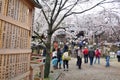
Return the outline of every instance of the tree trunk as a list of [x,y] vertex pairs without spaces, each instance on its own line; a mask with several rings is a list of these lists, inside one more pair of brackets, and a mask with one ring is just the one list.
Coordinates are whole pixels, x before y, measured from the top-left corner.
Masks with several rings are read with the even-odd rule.
[[48,78],[49,77],[50,69],[50,60],[51,62],[50,58],[50,54],[48,53],[47,52],[46,57],[45,67],[44,74],[44,78]]
[[50,55],[51,45],[51,35],[49,33],[48,35],[47,48],[46,60],[45,64],[44,77],[44,78],[48,78],[49,77],[50,69],[50,65],[51,59]]

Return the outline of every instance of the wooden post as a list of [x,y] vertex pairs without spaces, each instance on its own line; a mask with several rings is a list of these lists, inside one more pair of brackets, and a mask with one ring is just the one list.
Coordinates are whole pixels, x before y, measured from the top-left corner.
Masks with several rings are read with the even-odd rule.
[[33,80],[33,69],[30,65],[30,71],[29,80]]
[[44,65],[41,65],[40,68],[41,75],[41,79],[39,80],[44,80]]
[[2,21],[0,19],[0,48],[2,48],[2,30],[3,32],[2,27]]

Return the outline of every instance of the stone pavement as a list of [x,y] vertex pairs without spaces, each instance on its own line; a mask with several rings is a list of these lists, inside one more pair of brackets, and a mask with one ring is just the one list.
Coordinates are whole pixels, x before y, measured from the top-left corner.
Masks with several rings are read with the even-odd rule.
[[105,60],[103,57],[101,60],[101,64],[93,64],[91,67],[88,62],[88,64],[82,63],[82,68],[81,70],[77,68],[79,67],[76,66],[76,58],[72,58],[69,62],[69,71],[63,71],[63,69],[54,70],[54,73],[50,73],[51,76],[53,76],[55,77],[51,80],[120,80],[120,62],[117,62],[117,61],[116,57],[115,59],[111,59],[110,62],[110,64],[111,66],[107,68],[105,66]]

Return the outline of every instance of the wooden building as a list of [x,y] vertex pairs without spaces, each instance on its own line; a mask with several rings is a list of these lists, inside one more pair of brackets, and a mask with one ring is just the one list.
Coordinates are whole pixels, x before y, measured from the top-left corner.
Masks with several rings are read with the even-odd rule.
[[0,0],[0,80],[29,80],[30,68],[30,59],[31,51],[30,47],[31,37],[32,24],[34,11],[34,7],[36,7],[40,8],[40,7],[36,2],[35,0]]

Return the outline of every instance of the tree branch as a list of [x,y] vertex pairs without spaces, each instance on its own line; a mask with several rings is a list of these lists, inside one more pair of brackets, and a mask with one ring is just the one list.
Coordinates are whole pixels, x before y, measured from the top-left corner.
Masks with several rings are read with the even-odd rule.
[[73,14],[81,14],[90,10],[101,4],[105,1],[107,0],[102,0],[102,1],[93,6],[92,7],[80,12],[72,12],[66,16],[69,16]]
[[61,19],[57,24],[54,29],[56,29],[60,23],[64,20],[65,17],[67,17],[67,15],[75,6],[78,2],[79,1],[75,2],[73,6],[67,11]]
[[54,0],[56,1],[53,9],[51,13],[51,24],[53,20],[53,16],[55,12],[55,10],[57,6],[58,0]]
[[34,32],[37,36],[43,43],[47,48],[47,45],[43,40],[41,36],[36,32],[34,30]]
[[[61,9],[62,0],[61,1],[59,7],[59,8],[53,19],[53,25],[54,23],[58,17],[59,13],[60,14],[62,7]],[[68,0],[66,0],[63,4],[67,1]]]
[[50,10],[51,12],[51,9],[49,5],[43,0],[42,1]]
[[106,2],[100,4],[109,3],[120,2],[120,1],[110,1]]
[[57,24],[53,30],[53,31],[57,29],[59,25],[64,19],[66,17],[66,13]]
[[66,12],[68,13],[73,9],[78,2],[73,3],[75,4]]
[[41,9],[42,12],[44,16],[46,21],[47,21],[48,25],[50,25],[50,23],[43,9]]
[[69,0],[64,0],[66,1],[62,4],[64,5],[61,5],[61,8],[63,8],[68,1]]
[[55,29],[54,28],[53,33],[58,30],[61,29],[65,30],[66,32],[66,28],[68,28],[69,27],[59,27]]
[[67,9],[67,8],[72,6],[74,4],[71,4],[67,6],[62,9],[63,10]]

